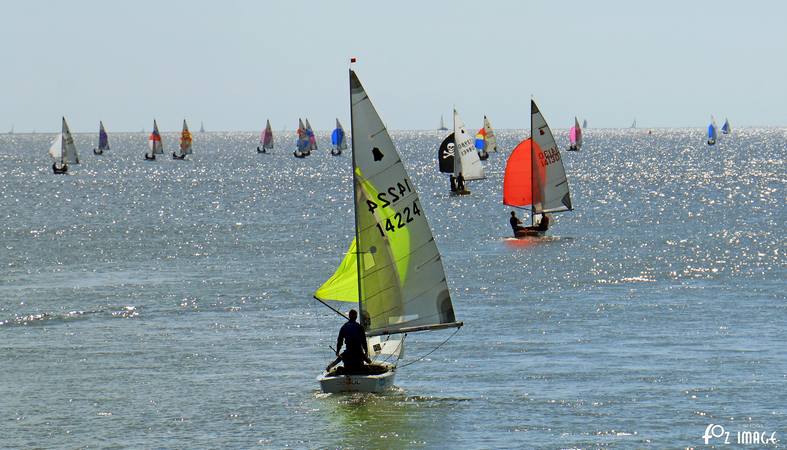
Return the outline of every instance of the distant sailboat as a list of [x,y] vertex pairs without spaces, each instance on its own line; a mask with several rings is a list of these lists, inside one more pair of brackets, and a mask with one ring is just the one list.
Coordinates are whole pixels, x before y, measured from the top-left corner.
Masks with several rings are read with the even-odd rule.
[[714,118],[711,115],[711,121],[708,127],[708,135],[707,144],[710,145],[715,145],[715,144],[717,140],[717,126]]
[[731,127],[727,118],[725,118],[725,121],[722,127],[722,134],[729,134],[731,131]]
[[331,137],[333,147],[330,153],[335,156],[341,155],[343,150],[347,148],[346,135],[344,130],[338,118],[336,120],[336,127],[333,131]]
[[178,160],[183,160],[188,155],[192,154],[192,136],[189,130],[185,118],[183,124],[180,140],[180,154],[178,155],[173,150],[172,158]]
[[269,119],[266,122],[266,126],[261,134],[260,139],[260,146],[257,147],[257,153],[268,153],[268,150],[272,150],[274,147],[272,128]]
[[582,129],[587,129],[587,120],[585,119],[583,119]]
[[67,173],[69,164],[80,164],[77,150],[72,136],[70,130],[64,117],[63,116],[61,126],[61,132],[55,138],[48,152],[53,159],[52,169],[54,174],[63,174]]
[[448,128],[445,127],[443,117],[441,114],[440,121],[440,125],[438,129],[438,131],[448,131]]
[[360,323],[365,329],[372,364],[356,368],[328,368],[317,379],[323,392],[381,392],[393,387],[397,364],[402,352],[404,337],[394,339],[389,336],[412,334],[423,331],[462,327],[463,323],[456,321],[441,257],[423,210],[416,190],[386,129],[354,71],[350,70],[350,82],[354,200],[355,236],[338,269],[314,294],[314,298],[343,316],[339,310],[329,305],[327,301],[340,301],[358,305]]
[[146,160],[156,160],[156,154],[164,154],[163,143],[158,129],[156,120],[154,118],[154,123],[153,130],[149,136],[148,143],[149,148],[151,152],[150,157],[146,152],[144,156]]
[[582,130],[579,125],[577,118],[575,116],[575,124],[570,128],[569,132],[569,136],[570,144],[568,150],[571,151],[579,151],[581,147],[582,143]]
[[305,122],[306,130],[309,140],[309,146],[307,156],[310,155],[311,151],[315,151],[318,149],[315,135],[313,130],[307,118],[305,118]]
[[12,135],[14,134],[14,125],[12,124],[11,128],[7,134]]
[[519,143],[508,159],[505,170],[503,189],[503,204],[519,208],[531,207],[531,227],[515,231],[515,237],[538,236],[543,235],[547,230],[535,225],[535,216],[541,216],[543,221],[545,213],[568,211],[573,209],[571,201],[569,187],[559,150],[549,127],[535,103],[531,99],[531,137]]
[[200,128],[199,132],[201,133],[205,133],[205,130],[203,122],[201,120]]
[[96,155],[103,155],[104,151],[111,150],[109,145],[107,132],[106,132],[102,121],[100,121],[99,138],[98,148],[93,148],[93,153]]
[[477,133],[475,137],[475,146],[478,152],[480,160],[486,160],[489,156],[489,151],[497,152],[497,146],[496,137],[487,116],[484,116],[484,125]]
[[635,117],[630,128],[635,129],[637,128],[637,121]]
[[454,129],[455,151],[453,177],[451,180],[451,193],[458,195],[466,195],[471,193],[465,186],[465,182],[468,181],[484,179],[485,175],[478,153],[475,149],[473,137],[467,131],[465,125],[455,108],[453,114]]
[[309,137],[307,130],[302,120],[299,117],[299,125],[297,130],[296,149],[292,154],[297,158],[305,158],[310,152],[309,148],[310,144]]

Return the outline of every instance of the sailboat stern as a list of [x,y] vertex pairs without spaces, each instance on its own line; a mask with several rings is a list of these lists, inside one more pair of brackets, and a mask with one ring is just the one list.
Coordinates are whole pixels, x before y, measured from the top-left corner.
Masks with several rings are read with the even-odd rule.
[[381,393],[389,390],[394,387],[395,373],[395,366],[385,363],[374,363],[372,373],[368,374],[341,374],[334,370],[330,372],[323,372],[317,379],[323,393],[347,393],[351,392],[372,393]]

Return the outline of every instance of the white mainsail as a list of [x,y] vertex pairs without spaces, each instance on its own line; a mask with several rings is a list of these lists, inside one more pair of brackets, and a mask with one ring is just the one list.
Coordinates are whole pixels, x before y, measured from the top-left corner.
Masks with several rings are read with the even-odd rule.
[[315,292],[315,299],[359,302],[361,323],[365,326],[368,336],[372,336],[462,326],[455,318],[442,261],[413,183],[408,176],[391,138],[354,71],[350,69],[353,177],[354,185],[356,236],[336,273]]
[[533,213],[538,214],[571,210],[572,208],[568,184],[560,153],[551,131],[535,102],[531,99],[531,131],[533,140],[541,151],[533,150],[537,157],[531,159],[533,167],[533,178],[536,189],[534,190]]
[[490,123],[487,117],[488,116],[484,116],[484,121],[483,121],[485,133],[485,150],[489,151],[498,152],[496,136]]
[[63,152],[63,133],[58,133],[55,137],[47,153],[52,157],[55,162],[62,164],[64,163]]
[[78,155],[73,138],[64,116],[62,119],[62,145],[63,161],[69,164],[80,164]]
[[484,179],[485,177],[484,169],[474,144],[474,139],[467,130],[456,109],[453,110],[454,133],[455,146],[454,169],[454,176],[459,176],[460,172],[466,181]]

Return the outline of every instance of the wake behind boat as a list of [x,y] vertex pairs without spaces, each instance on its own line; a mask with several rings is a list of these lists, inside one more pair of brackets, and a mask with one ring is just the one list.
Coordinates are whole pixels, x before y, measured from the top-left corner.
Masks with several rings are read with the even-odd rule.
[[355,236],[338,269],[313,295],[316,299],[337,312],[327,301],[358,302],[360,322],[370,340],[370,357],[374,362],[356,373],[335,369],[323,372],[317,379],[323,392],[381,392],[393,386],[397,362],[401,355],[402,339],[390,339],[383,341],[381,337],[430,330],[461,327],[463,323],[456,321],[441,258],[415,188],[386,129],[354,71],[350,69],[350,80],[352,153],[355,220]]

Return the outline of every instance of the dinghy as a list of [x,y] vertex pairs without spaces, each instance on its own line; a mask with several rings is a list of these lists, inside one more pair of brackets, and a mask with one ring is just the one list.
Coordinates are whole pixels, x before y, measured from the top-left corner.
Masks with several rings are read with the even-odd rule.
[[150,157],[146,152],[144,156],[146,160],[156,160],[156,154],[164,154],[163,145],[162,139],[158,129],[156,120],[154,118],[154,125],[153,130],[149,136],[148,144],[150,151]]
[[587,120],[585,119],[583,119],[582,129],[587,129]]
[[343,150],[347,149],[346,135],[344,130],[338,118],[336,120],[336,127],[333,131],[331,136],[332,144],[332,148],[331,153],[333,156],[337,156],[341,155]]
[[539,110],[535,102],[531,100],[531,137],[520,142],[509,157],[506,164],[503,188],[503,204],[519,208],[531,207],[531,229],[516,231],[514,237],[542,236],[546,230],[536,230],[535,218],[544,214],[573,210],[567,179],[559,150],[549,127]]
[[178,156],[174,151],[172,154],[172,158],[176,160],[183,160],[187,155],[192,154],[192,136],[189,130],[185,118],[183,124],[180,140],[180,153]]
[[93,153],[96,155],[103,155],[104,151],[110,150],[110,148],[108,140],[108,136],[103,125],[103,121],[100,121],[99,140],[98,147],[93,149]]
[[53,159],[52,169],[54,174],[63,174],[67,173],[69,164],[80,164],[77,150],[65,118],[63,116],[61,126],[61,132],[55,138],[48,152]]
[[456,190],[452,181],[452,195],[467,195],[471,192],[465,187],[464,182],[485,179],[485,173],[478,154],[475,148],[474,141],[470,134],[467,131],[465,126],[456,109],[454,109],[453,114],[454,130],[453,134],[455,143],[454,148],[455,155],[454,160],[453,176],[456,181]]
[[304,158],[310,154],[309,147],[310,146],[308,133],[302,121],[299,117],[299,126],[297,130],[296,149],[292,154],[297,158]]
[[490,151],[497,152],[497,148],[496,137],[487,116],[484,116],[484,126],[477,132],[475,140],[475,146],[478,151],[480,161],[488,159]]
[[708,133],[707,144],[710,146],[715,145],[717,140],[717,126],[714,118],[711,115],[711,121],[708,127]]
[[201,133],[205,133],[204,123],[201,120],[200,128],[199,132]]
[[257,147],[257,153],[268,153],[268,150],[272,150],[274,148],[272,128],[269,119],[266,122],[266,126],[260,137],[260,146]]
[[570,144],[568,150],[571,151],[579,151],[581,147],[582,143],[582,130],[579,125],[577,118],[575,116],[575,124],[570,128],[569,133],[569,138]]
[[316,299],[341,315],[328,301],[357,303],[360,322],[365,328],[373,364],[363,373],[345,373],[336,369],[321,374],[317,379],[324,393],[352,392],[382,392],[393,387],[398,359],[401,355],[403,338],[383,340],[384,336],[390,337],[431,330],[462,327],[463,323],[456,321],[441,258],[415,188],[386,129],[354,71],[350,69],[352,154],[354,197],[355,236],[338,269],[313,295]]
[[727,118],[725,118],[725,121],[722,127],[722,134],[726,135],[730,133],[731,131],[731,127]]
[[635,129],[637,128],[637,121],[635,117],[630,128]]

